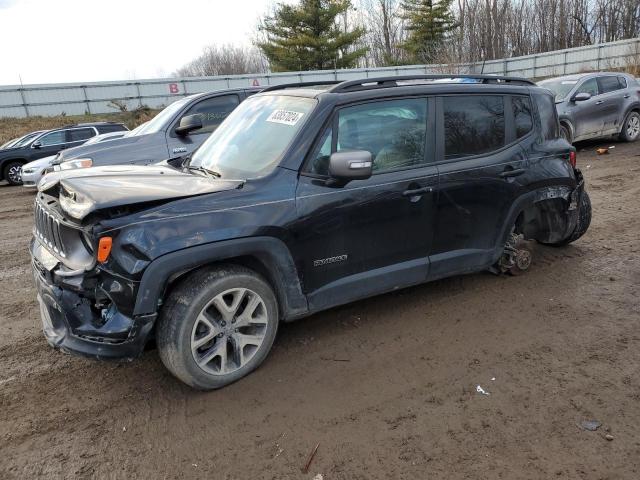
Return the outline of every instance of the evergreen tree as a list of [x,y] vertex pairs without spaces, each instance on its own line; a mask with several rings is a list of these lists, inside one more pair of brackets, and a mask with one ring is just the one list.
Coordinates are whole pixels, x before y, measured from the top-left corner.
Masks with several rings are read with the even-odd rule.
[[357,60],[366,54],[366,49],[354,47],[365,33],[363,28],[356,28],[350,31],[340,26],[336,18],[342,14],[346,25],[346,15],[351,6],[350,0],[301,0],[298,5],[277,4],[272,16],[264,18],[259,28],[266,38],[257,44],[269,61],[272,71],[314,70],[355,67]]
[[457,24],[451,9],[452,0],[402,0],[403,17],[408,23],[407,28],[409,35],[403,46],[413,60],[419,63],[429,63],[437,58],[438,51],[442,47],[448,33],[457,28]]

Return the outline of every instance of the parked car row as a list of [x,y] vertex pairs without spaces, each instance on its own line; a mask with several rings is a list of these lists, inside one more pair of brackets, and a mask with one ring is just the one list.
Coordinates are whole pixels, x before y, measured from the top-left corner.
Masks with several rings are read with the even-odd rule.
[[164,365],[180,380],[198,389],[220,388],[245,376],[263,363],[274,341],[279,324],[362,298],[453,275],[482,271],[519,274],[531,265],[530,240],[561,247],[581,237],[590,225],[591,207],[573,146],[561,137],[553,93],[525,79],[477,75],[448,77],[421,75],[270,87],[259,93],[247,89],[186,98],[168,107],[134,135],[62,152],[56,160],[58,170],[40,180],[35,205],[35,229],[30,248],[45,337],[54,348],[95,358],[135,359],[153,337]]
[[0,150],[0,180],[4,180],[13,185],[18,185],[22,183],[22,167],[32,161],[53,155],[63,150],[81,145],[92,138],[102,134],[129,130],[124,124],[109,122],[96,122],[71,125],[51,130],[31,133],[11,144],[6,148]]

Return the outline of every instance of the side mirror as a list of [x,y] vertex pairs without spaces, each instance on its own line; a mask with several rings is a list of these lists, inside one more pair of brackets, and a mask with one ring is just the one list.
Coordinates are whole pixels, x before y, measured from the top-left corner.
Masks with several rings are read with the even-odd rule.
[[179,125],[175,130],[176,134],[182,136],[186,136],[191,132],[203,128],[203,125],[201,117],[198,113],[193,115],[189,115],[181,118]]
[[574,95],[571,100],[574,102],[577,102],[589,100],[591,98],[591,94],[587,92],[581,92]]
[[36,141],[32,144],[32,148],[39,149],[43,146],[42,145],[40,141]]
[[345,181],[356,180],[362,180],[371,177],[372,173],[372,156],[370,152],[366,151],[357,150],[355,151],[334,152],[330,157],[329,164],[329,174],[332,178]]

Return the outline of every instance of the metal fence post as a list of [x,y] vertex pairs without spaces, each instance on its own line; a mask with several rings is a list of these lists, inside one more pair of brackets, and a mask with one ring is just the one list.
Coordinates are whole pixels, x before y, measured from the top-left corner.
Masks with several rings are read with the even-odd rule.
[[83,94],[87,109],[87,113],[89,114],[93,113],[91,111],[89,99],[87,94],[86,85],[82,85],[81,87],[83,92]]
[[26,117],[29,117],[30,115],[27,102],[26,103],[26,98],[24,92],[24,88],[18,88],[18,89],[20,92],[24,110],[25,110]]

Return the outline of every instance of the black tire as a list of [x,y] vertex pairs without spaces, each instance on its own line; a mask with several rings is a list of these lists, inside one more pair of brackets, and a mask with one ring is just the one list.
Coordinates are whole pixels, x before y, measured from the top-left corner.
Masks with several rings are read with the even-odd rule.
[[22,162],[14,160],[7,162],[3,168],[3,178],[11,185],[21,185],[22,183],[21,172]]
[[[157,327],[156,340],[160,358],[168,370],[181,381],[197,389],[210,390],[220,388],[238,380],[254,370],[263,362],[271,348],[276,335],[278,324],[278,308],[275,295],[268,283],[252,270],[239,266],[229,265],[203,269],[190,274],[173,289],[161,311]],[[220,313],[212,303],[215,298],[222,298],[223,292],[245,290],[256,295],[264,302],[258,306],[262,313],[261,318],[267,317],[266,327],[261,327],[262,343],[253,350],[248,361],[229,373],[212,373],[204,370],[208,364],[201,367],[195,359],[199,351],[191,351],[198,341],[196,337],[203,309],[213,308],[215,313]],[[215,336],[201,348],[209,348],[209,352],[222,348],[226,352],[235,346],[231,337],[235,334],[231,332]],[[216,328],[223,328],[224,321],[220,318],[215,321]],[[207,357],[207,351],[202,357]]]
[[582,195],[580,205],[578,221],[576,227],[571,235],[565,239],[551,245],[558,246],[563,246],[573,242],[583,236],[590,226],[592,215],[592,208],[589,196],[585,189]]
[[640,113],[636,111],[631,111],[627,116],[623,124],[621,132],[619,135],[619,139],[626,142],[632,142],[637,140],[640,136]]
[[560,128],[560,134],[561,138],[565,139],[568,143],[572,144],[572,137],[570,128],[566,125],[561,123]]

